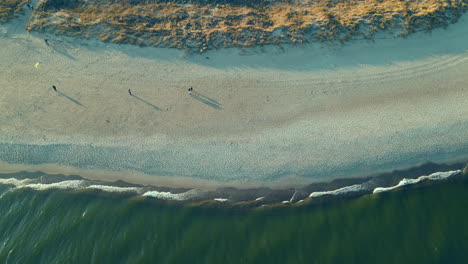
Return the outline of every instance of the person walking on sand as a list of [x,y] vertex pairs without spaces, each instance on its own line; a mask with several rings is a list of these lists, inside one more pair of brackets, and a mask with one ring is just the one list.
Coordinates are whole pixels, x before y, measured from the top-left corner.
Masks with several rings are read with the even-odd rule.
[[130,96],[132,96],[131,89],[128,89],[128,92]]
[[188,90],[189,95],[191,95],[193,90],[193,89],[191,86]]
[[55,89],[53,90],[57,92],[57,89],[55,85],[52,85],[52,88]]

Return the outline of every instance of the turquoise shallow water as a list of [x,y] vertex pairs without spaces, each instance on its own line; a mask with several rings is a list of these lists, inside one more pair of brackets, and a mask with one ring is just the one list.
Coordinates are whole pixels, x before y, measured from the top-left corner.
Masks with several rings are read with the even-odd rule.
[[364,196],[356,199],[332,201],[322,204],[313,204],[301,207],[272,208],[249,210],[181,206],[146,198],[91,191],[62,191],[58,190],[36,191],[27,188],[13,189],[4,185],[0,187],[0,263],[468,263],[468,226],[467,222],[468,180],[460,179],[443,182],[429,182],[391,192]]

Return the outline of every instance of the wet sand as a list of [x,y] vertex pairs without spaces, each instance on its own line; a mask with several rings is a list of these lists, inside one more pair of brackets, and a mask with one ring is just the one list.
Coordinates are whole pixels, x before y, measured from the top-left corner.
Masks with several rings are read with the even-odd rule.
[[[217,186],[296,186],[338,177],[354,177],[413,166],[426,161],[444,162],[468,157],[468,76],[468,23],[466,14],[458,23],[431,33],[418,33],[406,39],[378,39],[374,42],[356,41],[346,45],[318,44],[281,48],[273,47],[244,50],[230,49],[208,52],[202,55],[187,55],[177,50],[116,45],[52,36],[25,33],[18,20],[0,27],[0,87],[0,158],[4,169],[23,165],[35,171],[47,167],[49,172],[86,174],[107,180],[115,178],[137,183],[190,187]],[[196,92],[189,96],[187,89],[192,86]],[[50,85],[57,85],[58,92],[53,91]],[[128,95],[127,89],[132,89],[133,96]]]
[[[94,192],[128,196],[129,197],[150,198],[189,205],[202,206],[249,208],[254,208],[266,206],[302,205],[327,202],[343,199],[350,199],[366,195],[390,191],[411,188],[411,186],[426,186],[432,182],[457,181],[466,178],[468,167],[465,162],[446,164],[427,163],[404,170],[395,170],[391,172],[373,175],[367,177],[334,179],[326,182],[319,182],[294,188],[283,187],[279,188],[255,187],[242,186],[237,188],[233,187],[220,187],[207,189],[211,182],[202,187],[196,188],[157,186],[149,184],[136,184],[114,179],[104,180],[100,177],[94,180],[78,175],[69,175],[37,171],[33,172],[21,171],[9,173],[0,173],[0,185],[9,185],[15,188],[22,188],[42,191],[54,189],[63,190],[73,190],[77,192]],[[184,181],[178,180],[179,184]]]

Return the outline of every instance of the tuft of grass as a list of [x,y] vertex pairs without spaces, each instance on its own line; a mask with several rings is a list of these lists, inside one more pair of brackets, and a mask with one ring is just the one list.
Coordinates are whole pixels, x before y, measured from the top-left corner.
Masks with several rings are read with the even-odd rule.
[[17,14],[22,12],[22,6],[29,2],[31,0],[2,0],[0,3],[0,23],[4,23],[8,22],[11,18],[14,18]]

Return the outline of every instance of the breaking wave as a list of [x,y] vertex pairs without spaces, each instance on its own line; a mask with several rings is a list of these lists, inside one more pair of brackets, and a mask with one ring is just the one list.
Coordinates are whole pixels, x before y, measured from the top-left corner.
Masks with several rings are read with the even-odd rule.
[[48,183],[40,183],[41,179],[32,179],[28,178],[24,179],[6,178],[0,178],[0,184],[14,186],[16,189],[27,188],[39,191],[43,191],[52,189],[71,190],[87,190],[85,189],[96,190],[112,193],[134,193],[137,195],[165,200],[177,200],[182,201],[196,197],[199,193],[199,191],[194,189],[181,193],[161,192],[153,190],[148,190],[152,187],[124,187],[100,184],[92,184],[92,181],[82,180],[70,180]]
[[141,192],[141,188],[135,187],[120,187],[104,185],[91,185],[86,188],[90,189],[94,189],[103,191],[108,192],[115,192],[119,193],[130,192],[140,193]]
[[398,184],[393,186],[377,186],[371,181],[365,183],[348,186],[333,190],[327,191],[319,191],[310,193],[309,198],[315,198],[328,195],[336,196],[340,195],[344,195],[361,192],[368,193],[379,193],[389,191],[406,185],[415,184],[425,181],[430,180],[442,180],[447,179],[453,176],[461,174],[463,172],[460,170],[452,170],[454,171],[440,172],[433,173],[427,176],[421,176],[417,178],[411,179],[404,178],[400,180]]
[[330,191],[312,192],[309,196],[310,198],[319,197],[325,195],[339,195],[351,192],[356,192],[361,191],[367,189],[361,184],[358,184],[354,185],[345,187]]
[[51,183],[47,184],[39,183],[35,183],[36,179],[24,179],[20,180],[13,178],[8,179],[0,179],[0,184],[8,185],[12,185],[18,188],[28,188],[41,191],[41,190],[58,189],[77,189],[81,188],[85,186],[85,180],[69,180],[58,182]]
[[170,192],[150,191],[146,192],[141,196],[151,197],[159,199],[168,200],[176,200],[181,201],[186,200],[197,197],[200,193],[200,191],[193,189],[183,193],[177,193],[175,194]]
[[428,180],[432,180],[436,181],[439,180],[443,180],[455,175],[461,173],[461,170],[457,170],[453,171],[443,172],[438,172],[431,174],[427,176],[421,176],[415,179],[407,179],[405,178],[400,181],[397,185],[389,187],[378,187],[373,190],[373,193],[378,193],[392,190],[406,185],[415,184],[424,181]]
[[27,176],[26,178],[18,179],[10,176],[10,178],[0,178],[0,185],[6,185],[13,186],[13,189],[21,189],[28,188],[38,191],[42,191],[54,189],[65,190],[94,190],[109,193],[116,193],[127,194],[164,200],[180,201],[209,200],[224,203],[234,203],[240,201],[252,201],[258,206],[278,203],[289,204],[300,203],[311,199],[313,200],[320,197],[325,198],[328,196],[345,196],[352,197],[368,194],[374,194],[393,190],[408,185],[412,185],[429,180],[434,181],[445,180],[454,176],[462,174],[462,170],[453,170],[444,172],[436,172],[428,175],[411,178],[407,177],[402,179],[395,185],[395,179],[385,183],[376,178],[370,178],[366,181],[360,183],[329,190],[320,190],[309,192],[297,191],[291,196],[282,196],[272,190],[267,192],[259,193],[254,192],[249,195],[241,195],[248,190],[238,189],[235,193],[223,192],[222,190],[212,191],[204,191],[196,189],[174,189],[166,187],[135,185],[123,182],[118,183],[114,183],[83,179],[84,178],[74,179],[47,177],[47,175],[40,175],[35,177]]

